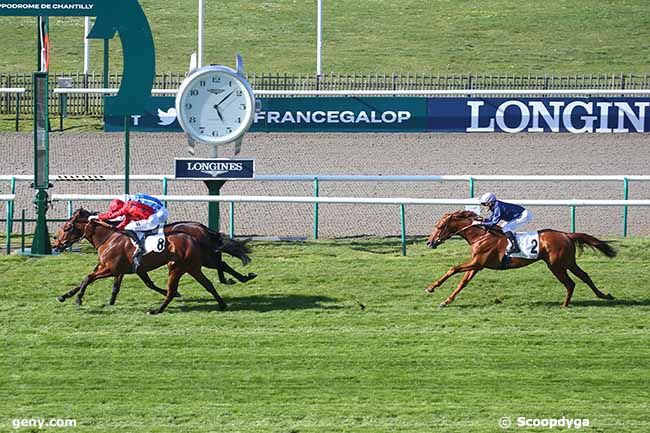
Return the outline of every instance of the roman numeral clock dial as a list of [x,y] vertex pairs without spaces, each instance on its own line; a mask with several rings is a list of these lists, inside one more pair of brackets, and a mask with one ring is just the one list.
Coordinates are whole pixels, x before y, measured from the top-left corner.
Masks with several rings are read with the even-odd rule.
[[176,97],[176,108],[180,125],[194,140],[208,144],[224,144],[232,142],[241,137],[249,128],[252,123],[255,109],[255,101],[252,89],[246,79],[235,71],[227,67],[219,65],[214,65],[201,68],[189,75],[182,83]]

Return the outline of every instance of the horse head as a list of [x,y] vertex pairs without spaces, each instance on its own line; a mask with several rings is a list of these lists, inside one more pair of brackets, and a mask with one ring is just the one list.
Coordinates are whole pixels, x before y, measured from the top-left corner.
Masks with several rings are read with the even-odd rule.
[[80,207],[56,232],[54,238],[53,249],[58,252],[62,251],[71,245],[81,240],[85,235],[85,228],[88,223],[88,219],[91,214],[92,213]]
[[473,222],[477,219],[478,215],[471,211],[457,211],[444,214],[442,218],[437,223],[433,231],[429,236],[427,240],[427,247],[434,249],[441,244],[454,235],[471,226]]

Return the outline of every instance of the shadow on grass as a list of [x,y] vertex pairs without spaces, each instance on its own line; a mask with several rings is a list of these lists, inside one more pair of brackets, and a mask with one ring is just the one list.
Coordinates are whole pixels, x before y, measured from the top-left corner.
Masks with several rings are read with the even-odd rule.
[[[591,299],[589,300],[572,300],[568,307],[607,307],[630,306],[650,306],[650,299],[641,299],[637,300],[631,299],[615,299],[611,300],[599,299]],[[553,302],[547,301],[540,301],[526,304],[524,305],[534,306],[559,307],[562,301],[561,299]]]
[[[294,295],[272,295],[260,295],[246,296],[227,299],[228,307],[228,311],[251,311],[264,312],[286,310],[299,310],[314,309],[331,310],[343,308],[337,305],[322,305],[333,303],[338,300],[326,296]],[[212,298],[188,299],[179,298],[174,300],[170,305],[171,309],[183,312],[196,311],[213,311],[218,310],[216,301]]]
[[[363,236],[357,237],[336,238],[336,245],[350,248],[352,250],[370,253],[372,254],[389,255],[399,254],[401,251],[401,238],[397,237],[389,237],[378,239],[370,239]],[[415,244],[415,243],[423,241],[423,237],[406,237],[407,248]]]

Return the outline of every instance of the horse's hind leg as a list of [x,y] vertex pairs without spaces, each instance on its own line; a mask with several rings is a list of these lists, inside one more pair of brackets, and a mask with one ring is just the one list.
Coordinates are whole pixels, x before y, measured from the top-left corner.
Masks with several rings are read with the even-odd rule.
[[245,276],[246,275],[241,274],[228,265],[225,261],[220,261],[219,267],[217,268],[220,275],[220,281],[224,271],[225,272],[231,275],[236,278],[240,282],[246,282],[253,279],[257,276],[255,273],[249,273]]
[[218,303],[221,310],[227,309],[227,305],[218,293],[212,284],[207,277],[203,273],[200,268],[192,270],[188,272],[196,279],[215,299]]
[[[156,292],[164,296],[168,293],[164,290],[158,287],[151,279],[148,275],[148,273],[146,272],[139,271],[137,274],[147,287]],[[180,293],[176,292],[174,297],[181,297]]]
[[122,281],[124,276],[124,274],[120,274],[120,275],[115,276],[112,288],[111,299],[110,297],[109,305],[114,305],[118,294],[120,290]]
[[606,294],[600,291],[597,287],[593,282],[589,275],[576,264],[575,264],[569,268],[570,271],[586,284],[588,285],[598,298],[612,300],[615,298],[610,294]]
[[557,266],[549,266],[549,268],[556,278],[565,285],[566,289],[566,296],[564,301],[561,305],[562,308],[568,307],[575,288],[575,283],[569,276],[566,268],[562,267],[555,265]]

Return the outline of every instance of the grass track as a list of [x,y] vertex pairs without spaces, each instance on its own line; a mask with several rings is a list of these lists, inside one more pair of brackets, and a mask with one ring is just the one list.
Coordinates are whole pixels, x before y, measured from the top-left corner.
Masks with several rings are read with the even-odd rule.
[[[11,430],[11,418],[76,418],[81,432],[496,432],[499,417],[558,418],[589,418],[592,432],[647,432],[650,395],[650,282],[650,240],[629,240],[617,242],[621,255],[613,261],[587,251],[578,261],[602,289],[618,297],[611,302],[597,300],[583,283],[577,286],[572,309],[559,309],[564,291],[542,264],[507,272],[482,271],[447,310],[435,310],[459,279],[455,277],[431,297],[423,293],[424,286],[468,255],[466,244],[452,241],[433,252],[419,244],[409,247],[409,256],[399,257],[399,244],[392,240],[342,240],[313,243],[256,243],[250,269],[260,276],[248,284],[217,288],[232,308],[217,313],[208,294],[189,278],[181,280],[182,299],[173,301],[166,314],[152,318],[143,312],[161,299],[132,277],[127,277],[116,307],[106,307],[111,283],[99,281],[89,288],[82,308],[77,311],[72,300],[58,305],[53,297],[76,285],[94,264],[93,254],[70,254],[44,259],[0,257],[0,311],[4,368],[0,379],[1,431]],[[152,274],[160,285],[166,277],[163,270]]]

